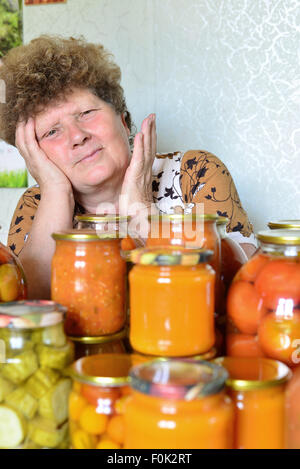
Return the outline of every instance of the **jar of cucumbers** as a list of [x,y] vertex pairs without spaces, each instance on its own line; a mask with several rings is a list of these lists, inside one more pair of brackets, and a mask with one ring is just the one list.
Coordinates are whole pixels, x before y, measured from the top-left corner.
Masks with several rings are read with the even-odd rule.
[[64,308],[60,305],[51,301],[19,301],[0,305],[0,449],[7,448],[33,449],[46,448],[68,448],[68,400],[71,387],[71,379],[64,375],[64,370],[74,359],[73,345],[67,341],[63,328]]

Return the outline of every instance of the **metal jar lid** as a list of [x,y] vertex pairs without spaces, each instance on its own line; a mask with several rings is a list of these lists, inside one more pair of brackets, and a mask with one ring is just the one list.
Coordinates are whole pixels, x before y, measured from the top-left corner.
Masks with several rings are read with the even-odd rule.
[[285,245],[289,246],[300,245],[300,230],[285,230],[282,229],[278,230],[273,230],[259,231],[257,235],[257,239],[262,243],[280,245]]
[[229,221],[229,218],[221,216],[220,215],[217,221],[217,226],[222,225],[220,226],[224,225],[227,225]]
[[97,233],[97,231],[93,229],[72,229],[74,230],[69,230],[61,232],[57,232],[52,234],[52,238],[55,240],[61,240],[78,242],[103,241],[113,239],[123,238],[123,236],[119,236],[118,232],[116,231],[105,233],[107,232],[101,233]]
[[197,248],[167,246],[160,248],[141,248],[126,252],[126,259],[136,264],[144,265],[165,266],[173,266],[177,265],[186,266],[193,266],[208,262],[214,252],[210,250],[205,250]]
[[123,329],[117,333],[99,336],[85,336],[81,337],[73,336],[68,336],[68,340],[69,339],[73,342],[85,344],[89,345],[96,344],[102,344],[112,342],[117,340],[121,340],[127,336],[128,335],[128,331],[127,329]]
[[131,218],[130,216],[124,216],[109,214],[104,215],[104,214],[100,215],[94,214],[83,214],[81,215],[77,215],[75,216],[75,220],[79,222],[85,222],[102,223],[125,222],[129,222]]
[[98,354],[81,358],[72,364],[65,372],[69,376],[75,380],[84,383],[92,385],[106,387],[104,386],[115,387],[128,385],[130,380],[129,373],[132,366],[132,359],[130,354]]
[[224,367],[229,372],[229,377],[226,382],[227,386],[236,391],[249,391],[269,388],[284,384],[291,378],[292,374],[291,370],[284,364],[278,361],[264,358],[228,357],[218,357],[213,362]]
[[228,377],[227,371],[222,367],[210,362],[205,361],[188,359],[158,359],[138,365],[132,368],[130,373],[131,381],[131,387],[135,390],[148,395],[170,399],[177,399],[189,401],[216,394],[222,390]]
[[64,319],[66,308],[59,304],[52,301],[40,300],[31,300],[29,301],[25,301],[9,302],[0,304],[0,328],[4,327],[22,329],[31,329],[52,326],[61,323]]
[[279,220],[277,221],[271,221],[268,223],[268,227],[273,230],[274,229],[296,229],[300,230],[300,220]]

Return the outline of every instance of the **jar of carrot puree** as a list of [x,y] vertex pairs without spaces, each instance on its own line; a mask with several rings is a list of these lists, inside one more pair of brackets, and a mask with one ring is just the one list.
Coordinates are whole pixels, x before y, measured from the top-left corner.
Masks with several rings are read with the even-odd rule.
[[292,374],[289,368],[282,363],[277,361],[263,358],[252,358],[224,357],[215,359],[215,363],[225,367],[229,374],[229,378],[227,381],[228,392],[234,403],[235,407],[235,449],[285,449],[285,387]]
[[259,232],[257,236],[261,248],[238,272],[229,290],[227,300],[228,325],[227,346],[227,355],[236,356],[263,356],[279,360],[293,367],[293,356],[299,345],[297,341],[300,337],[300,230],[271,230]]
[[96,337],[83,337],[69,336],[68,338],[73,342],[75,350],[75,358],[76,360],[85,356],[95,355],[98,354],[117,353],[119,354],[126,353],[126,349],[125,342],[127,335],[127,331],[125,328],[119,332],[112,334]]
[[299,397],[300,389],[300,355],[298,349],[298,366],[295,368],[293,368],[293,375],[291,379],[287,385],[286,392],[286,415],[287,437],[287,449],[300,449],[300,401]]
[[129,371],[132,365],[130,355],[120,354],[101,354],[81,358],[71,365],[67,373],[73,380],[73,385],[69,400],[69,419],[71,448],[76,449],[118,449],[123,448],[125,436],[124,411],[125,406],[131,392],[129,386]]
[[126,319],[126,263],[120,254],[120,241],[116,233],[106,234],[102,237],[93,230],[72,230],[60,233],[56,233],[52,235],[56,242],[56,249],[52,261],[51,295],[53,300],[63,304],[67,309],[65,328],[67,335],[74,336],[99,336],[118,332],[124,327]]
[[214,283],[215,275],[213,270],[207,263],[211,252],[184,248],[165,248],[159,249],[141,249],[132,251],[132,261],[136,264],[131,271],[129,276],[130,288],[130,310],[131,314],[130,327],[130,342],[134,351],[147,355],[174,357],[183,356],[190,356],[207,352],[213,347],[215,342],[214,319]]
[[125,449],[231,449],[233,442],[233,405],[229,397],[225,395],[224,388],[225,381],[228,376],[225,369],[209,362],[201,361],[172,359],[174,360],[156,360],[136,366],[130,371],[132,393],[132,397],[128,399],[124,414],[125,422]]

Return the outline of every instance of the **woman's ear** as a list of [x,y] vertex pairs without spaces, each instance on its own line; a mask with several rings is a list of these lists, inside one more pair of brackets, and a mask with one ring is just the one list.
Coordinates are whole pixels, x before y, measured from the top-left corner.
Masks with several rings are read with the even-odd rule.
[[124,126],[128,136],[129,137],[131,132],[130,131],[126,122],[127,113],[125,110],[125,112],[121,114],[121,118],[123,126]]

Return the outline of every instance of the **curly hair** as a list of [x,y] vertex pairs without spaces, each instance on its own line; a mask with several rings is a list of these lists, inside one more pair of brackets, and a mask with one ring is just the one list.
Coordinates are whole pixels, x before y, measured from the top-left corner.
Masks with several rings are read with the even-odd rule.
[[74,88],[82,88],[89,89],[99,98],[113,106],[117,114],[125,113],[125,119],[130,131],[132,126],[131,117],[126,105],[123,89],[120,84],[121,76],[120,68],[113,61],[112,55],[103,46],[86,42],[83,38],[78,39],[44,35],[33,40],[27,45],[23,45],[10,50],[2,59],[3,64],[0,68],[0,79],[4,80],[6,91],[6,102],[0,105],[0,138],[13,145],[15,144],[15,134],[17,123],[21,120],[27,120],[46,108],[50,104],[62,99]]

